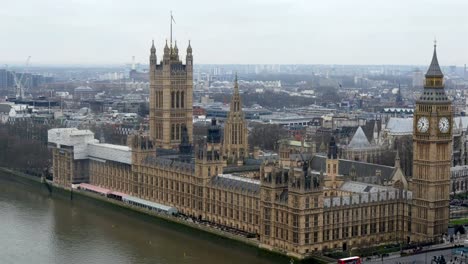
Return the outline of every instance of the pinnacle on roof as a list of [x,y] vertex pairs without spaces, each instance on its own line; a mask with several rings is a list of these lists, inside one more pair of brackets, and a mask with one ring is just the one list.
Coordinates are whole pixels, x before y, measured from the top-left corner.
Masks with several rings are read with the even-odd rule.
[[400,157],[398,147],[397,149],[395,159],[395,166],[396,168],[400,168]]
[[432,60],[429,68],[425,76],[428,77],[442,77],[444,76],[439,65],[438,59],[437,56],[436,48],[437,46],[435,41],[434,46],[434,50]]
[[241,106],[241,97],[240,97],[238,84],[237,73],[235,75],[234,85],[234,89],[233,94],[230,105],[230,112],[240,112],[242,111]]
[[152,40],[151,53],[155,53],[156,51],[156,49],[154,44],[154,40]]
[[178,52],[177,41],[175,41],[174,50],[177,55]]
[[167,38],[166,41],[164,49],[164,53],[166,54],[169,53],[169,48],[167,42]]
[[236,93],[240,92],[237,90],[239,90],[238,85],[238,81],[237,72],[235,73],[234,88]]
[[190,53],[192,53],[192,49],[190,39],[189,42],[187,49],[187,54]]

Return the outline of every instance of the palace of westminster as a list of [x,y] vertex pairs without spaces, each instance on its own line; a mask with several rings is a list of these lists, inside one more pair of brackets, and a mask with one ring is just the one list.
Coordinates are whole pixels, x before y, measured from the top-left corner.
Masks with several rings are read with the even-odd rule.
[[127,147],[98,142],[91,131],[72,128],[51,129],[48,134],[53,156],[53,182],[68,189],[73,184],[86,183],[175,208],[182,214],[256,235],[262,248],[280,251],[301,258],[311,254],[329,250],[342,250],[388,243],[439,242],[447,231],[449,220],[449,199],[453,111],[444,89],[443,75],[439,66],[435,46],[432,61],[426,74],[424,90],[416,105],[413,124],[413,178],[404,177],[397,154],[394,167],[338,158],[338,146],[332,138],[328,145],[328,151],[321,153],[294,151],[281,144],[278,159],[257,160],[249,151],[247,129],[236,77],[229,115],[224,123],[224,133],[216,119],[212,121],[203,142],[193,142],[192,131],[193,56],[190,42],[186,51],[185,64],[180,60],[178,46],[165,43],[162,60],[158,62],[154,42],[150,50],[150,129],[129,136]]

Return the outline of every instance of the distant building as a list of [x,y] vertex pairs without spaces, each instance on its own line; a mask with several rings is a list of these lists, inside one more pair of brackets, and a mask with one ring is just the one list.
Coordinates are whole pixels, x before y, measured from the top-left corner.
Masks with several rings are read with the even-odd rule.
[[94,99],[94,97],[96,94],[95,90],[92,88],[88,86],[81,86],[74,89],[74,97],[73,95],[74,100],[80,101],[83,100]]
[[0,90],[8,91],[9,89],[12,93],[13,91],[13,87],[15,86],[14,81],[14,73],[5,69],[0,69]]
[[5,90],[9,87],[8,84],[8,71],[4,69],[0,69],[0,88],[1,90]]
[[132,69],[129,73],[129,79],[133,81],[134,82],[149,82],[149,73],[147,72],[140,72],[134,69]]
[[194,106],[193,109],[193,116],[206,116],[206,110],[202,107],[198,106]]
[[424,83],[424,76],[423,72],[418,69],[413,70],[412,83],[413,88],[422,88]]

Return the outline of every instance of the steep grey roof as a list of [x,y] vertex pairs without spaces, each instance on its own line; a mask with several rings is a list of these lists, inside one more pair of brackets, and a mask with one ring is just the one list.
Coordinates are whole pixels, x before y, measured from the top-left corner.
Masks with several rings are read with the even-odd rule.
[[348,145],[348,148],[366,148],[371,147],[371,145],[368,140],[362,128],[362,127],[359,126],[359,127],[355,133],[351,141]]
[[439,65],[436,51],[436,47],[434,44],[434,50],[432,60],[428,70],[425,76],[428,77],[442,77],[444,76]]
[[186,171],[193,174],[195,171],[195,164],[191,163],[183,162],[173,159],[169,159],[165,157],[147,156],[143,161],[144,164],[162,167],[167,168],[175,168]]
[[[339,159],[339,175],[350,175],[350,171],[353,165],[356,171],[356,174],[359,178],[375,176],[377,170],[380,170],[381,176],[382,181],[391,179],[393,172],[395,168],[393,167],[376,164],[362,162],[358,161],[348,160]],[[317,155],[312,158],[312,169],[316,171],[321,171],[321,170],[325,171],[326,165],[326,157]]]
[[356,193],[369,193],[385,191],[391,190],[395,190],[395,188],[389,186],[385,186],[369,184],[360,182],[348,181],[341,186],[340,190]]
[[423,92],[418,100],[418,102],[422,102],[435,103],[445,103],[450,102],[450,101],[446,94],[444,89],[438,88],[431,88],[425,87],[423,91]]
[[237,180],[218,176],[214,176],[216,177],[211,178],[210,185],[220,187],[224,189],[231,189],[245,191],[250,192],[255,194],[259,193],[260,189],[260,185],[250,182]]
[[409,135],[413,134],[413,118],[397,118],[391,117],[393,118],[390,118],[387,124],[385,129],[387,129],[390,134]]
[[233,173],[238,172],[255,171],[259,171],[261,165],[253,164],[255,165],[251,165],[233,166],[228,166],[223,168],[223,173]]

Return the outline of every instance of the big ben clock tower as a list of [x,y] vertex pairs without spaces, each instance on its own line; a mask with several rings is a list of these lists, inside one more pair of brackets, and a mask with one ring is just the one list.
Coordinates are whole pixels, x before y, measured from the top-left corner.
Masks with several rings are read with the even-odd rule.
[[450,171],[452,151],[452,128],[453,116],[452,105],[445,92],[442,72],[439,65],[436,52],[436,47],[434,43],[434,51],[431,64],[425,76],[424,90],[420,98],[416,102],[413,125],[413,177],[412,182],[413,202],[411,219],[412,225],[411,233],[413,241],[426,242],[436,242],[440,240],[443,234],[447,232],[449,220],[449,203]]

